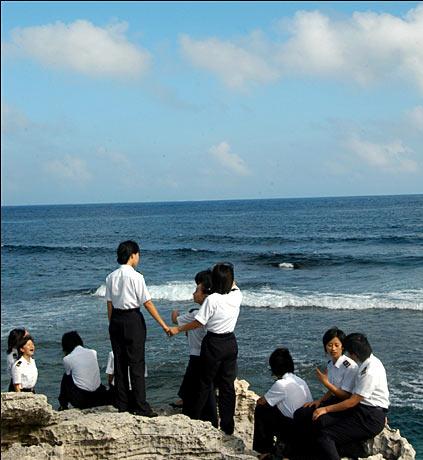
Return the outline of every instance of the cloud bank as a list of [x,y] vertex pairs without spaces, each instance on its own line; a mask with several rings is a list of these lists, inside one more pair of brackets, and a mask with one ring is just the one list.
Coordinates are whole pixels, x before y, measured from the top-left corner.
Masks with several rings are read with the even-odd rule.
[[125,36],[128,25],[124,22],[118,23],[108,27],[98,27],[85,20],[78,20],[69,24],[58,21],[53,24],[23,28],[14,28],[11,33],[11,41],[4,46],[5,51],[9,53],[27,56],[44,65],[49,67],[67,69],[92,77],[128,77],[137,78],[147,71],[151,57],[149,53],[129,42]]
[[423,4],[409,11],[403,18],[384,13],[356,12],[346,20],[332,19],[318,11],[298,11],[292,19],[280,21],[280,32],[287,38],[270,41],[256,33],[237,41],[225,41],[214,38],[196,40],[186,35],[180,36],[180,44],[183,55],[193,66],[205,69],[214,74],[229,87],[240,89],[252,83],[267,83],[279,78],[290,76],[306,76],[352,80],[362,85],[374,84],[379,81],[392,78],[414,83],[423,94]]
[[44,165],[44,170],[57,180],[60,181],[64,180],[79,183],[84,183],[90,180],[92,176],[88,169],[84,160],[76,156],[66,155],[63,158],[50,161]]
[[209,152],[213,158],[214,158],[226,169],[231,172],[241,176],[245,176],[250,174],[249,170],[243,159],[239,155],[230,152],[231,149],[229,144],[224,141],[219,144],[210,148]]

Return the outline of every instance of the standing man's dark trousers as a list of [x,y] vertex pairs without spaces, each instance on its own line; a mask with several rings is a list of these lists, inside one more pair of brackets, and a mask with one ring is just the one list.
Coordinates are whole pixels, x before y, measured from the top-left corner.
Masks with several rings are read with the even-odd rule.
[[337,448],[355,441],[364,441],[372,438],[382,431],[385,424],[386,410],[378,407],[373,407],[359,404],[355,407],[346,411],[329,413],[322,416],[315,422],[316,426],[316,441],[321,460],[338,460],[341,458]]
[[[193,418],[198,419],[203,419],[203,411],[206,404],[209,399],[214,383],[219,391],[218,403],[220,420],[220,428],[227,434],[233,434],[234,428],[234,417],[236,401],[236,396],[234,386],[237,370],[237,362],[238,348],[236,338],[234,333],[219,334],[208,332],[202,342],[200,360],[200,370],[199,389],[197,395],[196,402],[193,408]],[[217,426],[217,420],[215,420],[212,425]]]
[[271,407],[268,403],[263,405],[257,405],[255,409],[254,425],[253,448],[256,451],[260,453],[271,453],[274,447],[274,436],[276,436],[283,441],[293,440],[294,428],[294,422],[291,418],[284,416],[276,406]]
[[128,372],[128,365],[130,374],[134,404],[134,412],[140,415],[146,415],[152,412],[150,405],[146,402],[145,379],[145,351],[146,329],[145,321],[143,316],[139,309],[125,310],[113,309],[109,327],[110,338],[114,357],[114,372],[116,392],[117,394],[116,404],[119,411],[128,411],[130,402]]

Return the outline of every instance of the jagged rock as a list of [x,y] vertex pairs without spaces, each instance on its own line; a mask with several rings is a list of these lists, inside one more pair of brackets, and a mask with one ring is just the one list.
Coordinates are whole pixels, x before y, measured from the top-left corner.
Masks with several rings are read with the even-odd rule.
[[[232,460],[251,460],[257,457],[250,449],[252,440],[254,409],[258,395],[248,389],[249,385],[247,381],[236,380],[237,403],[235,416],[236,430],[234,436],[227,436],[207,422],[194,421],[170,408],[157,410],[161,416],[151,419],[132,415],[128,413],[119,413],[111,406],[83,410],[73,409],[58,413],[52,409],[44,395],[25,393],[2,393],[1,399],[2,436],[1,445],[3,459],[39,460],[104,459],[144,459],[155,460],[172,458],[176,460],[209,459]],[[393,430],[388,427],[373,440],[367,443],[368,456],[365,460],[415,460],[415,452],[411,445],[400,434],[398,430]]]

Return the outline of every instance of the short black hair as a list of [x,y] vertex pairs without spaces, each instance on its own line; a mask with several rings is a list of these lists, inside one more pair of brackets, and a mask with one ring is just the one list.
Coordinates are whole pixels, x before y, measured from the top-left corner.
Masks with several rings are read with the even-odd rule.
[[81,337],[80,336],[77,331],[70,331],[68,332],[63,334],[62,339],[62,348],[65,354],[67,355],[73,351],[78,345],[83,346],[83,342]]
[[204,294],[210,294],[212,289],[212,273],[210,269],[209,269],[198,272],[195,276],[195,282],[198,286],[200,284],[202,285],[202,289]]
[[33,337],[29,335],[24,335],[19,341],[17,344],[17,346],[18,356],[21,357],[22,355],[21,348],[25,346],[28,341],[33,341],[31,342],[35,343]]
[[18,345],[19,343],[25,335],[26,331],[25,329],[21,328],[16,328],[12,330],[11,330],[8,337],[8,341],[7,354],[11,353],[14,348],[18,350],[19,352]]
[[272,374],[280,378],[285,374],[291,372],[289,373],[294,373],[294,363],[291,354],[287,348],[280,347],[280,348],[275,349],[269,358],[269,365],[271,369]]
[[372,353],[372,348],[365,334],[359,333],[352,333],[347,336],[344,344],[345,350],[349,353],[353,353],[359,358],[360,362],[364,362],[368,358],[369,358]]
[[212,292],[222,294],[226,294],[230,292],[232,288],[234,280],[234,267],[232,263],[224,262],[215,264],[212,270]]
[[326,351],[326,346],[333,338],[337,337],[340,341],[343,347],[344,347],[344,343],[346,336],[344,332],[335,326],[326,331],[322,339],[323,343],[324,350]]
[[117,262],[122,265],[127,263],[131,255],[139,253],[140,251],[139,245],[134,241],[130,240],[128,240],[120,243],[117,249]]

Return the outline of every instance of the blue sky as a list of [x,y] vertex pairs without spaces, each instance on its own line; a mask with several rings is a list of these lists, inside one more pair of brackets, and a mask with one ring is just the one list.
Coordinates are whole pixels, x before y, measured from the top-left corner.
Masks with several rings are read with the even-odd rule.
[[423,193],[423,2],[11,2],[1,3],[2,55],[1,78],[2,140],[1,145],[2,205],[127,202]]

